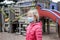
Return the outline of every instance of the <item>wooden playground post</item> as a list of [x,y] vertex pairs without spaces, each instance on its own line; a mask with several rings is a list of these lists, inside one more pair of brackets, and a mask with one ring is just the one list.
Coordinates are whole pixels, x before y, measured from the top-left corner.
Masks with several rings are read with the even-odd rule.
[[46,31],[45,26],[46,18],[45,20],[43,16],[42,22],[43,20],[43,33],[47,32]]
[[58,35],[60,39],[60,26],[58,24]]
[[49,35],[50,31],[49,19],[47,19],[47,32]]

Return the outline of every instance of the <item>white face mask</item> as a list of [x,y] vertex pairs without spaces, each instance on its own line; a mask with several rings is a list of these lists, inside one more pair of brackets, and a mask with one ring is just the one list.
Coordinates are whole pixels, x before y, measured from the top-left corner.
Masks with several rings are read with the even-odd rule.
[[29,17],[27,18],[28,22],[33,22],[34,21],[34,17]]

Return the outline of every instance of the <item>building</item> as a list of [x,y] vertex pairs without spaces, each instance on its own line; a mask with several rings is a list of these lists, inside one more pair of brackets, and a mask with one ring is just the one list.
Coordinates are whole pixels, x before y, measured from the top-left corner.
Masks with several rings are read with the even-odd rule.
[[[44,5],[44,8],[49,8],[50,2],[52,2],[52,0],[17,0],[18,3],[19,2],[25,2],[36,1],[40,3]],[[8,1],[12,1],[14,0],[10,0]],[[44,3],[45,4],[43,4],[43,3]],[[16,0],[15,0],[15,1],[16,1]]]
[[57,3],[58,7],[58,11],[60,11],[60,2]]
[[50,2],[51,4],[52,0],[38,0],[38,2],[43,3],[45,8],[49,8],[50,6]]
[[7,0],[10,1],[18,2],[21,1],[19,2],[24,1],[36,1],[34,0]]

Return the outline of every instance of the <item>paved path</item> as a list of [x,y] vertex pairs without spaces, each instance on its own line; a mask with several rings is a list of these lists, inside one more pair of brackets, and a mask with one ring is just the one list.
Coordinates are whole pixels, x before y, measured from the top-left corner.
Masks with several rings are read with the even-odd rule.
[[10,33],[0,33],[0,40],[25,40],[25,37],[23,36]]
[[47,35],[43,35],[43,40],[59,40],[58,35],[53,33],[48,35],[46,34]]
[[[25,36],[17,35],[18,34],[6,33],[0,33],[0,40],[25,40]],[[57,34],[51,34],[49,35],[43,35],[43,40],[58,40],[57,36],[55,35]]]

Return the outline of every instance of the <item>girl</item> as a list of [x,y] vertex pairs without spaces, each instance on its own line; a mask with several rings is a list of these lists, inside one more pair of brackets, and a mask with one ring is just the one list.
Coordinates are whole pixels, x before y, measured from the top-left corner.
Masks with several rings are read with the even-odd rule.
[[27,19],[29,23],[30,23],[26,29],[26,40],[42,40],[42,23],[39,19],[39,17],[38,13],[36,9],[35,9],[28,11],[27,15]]

